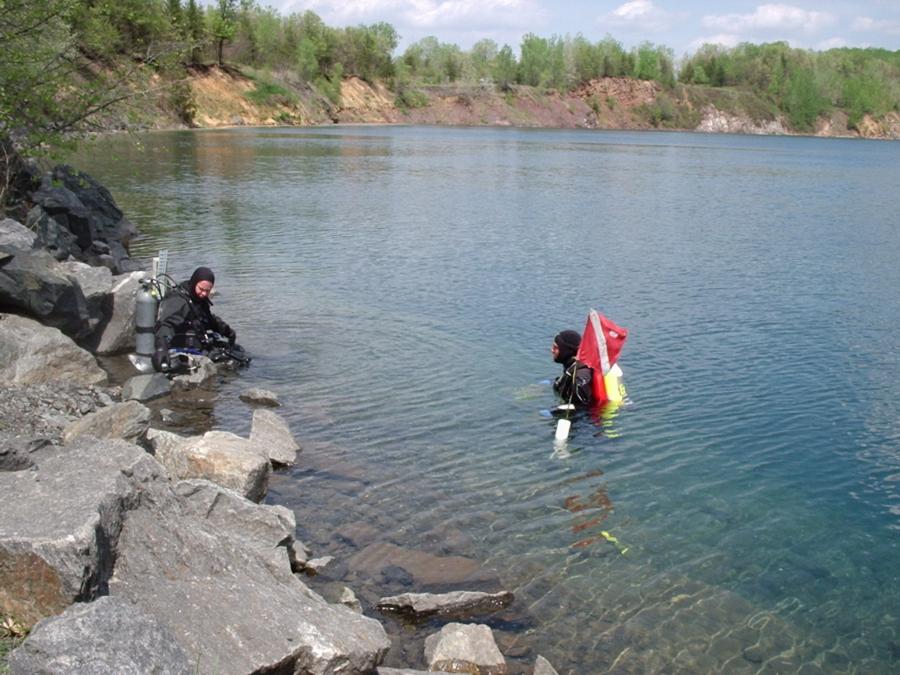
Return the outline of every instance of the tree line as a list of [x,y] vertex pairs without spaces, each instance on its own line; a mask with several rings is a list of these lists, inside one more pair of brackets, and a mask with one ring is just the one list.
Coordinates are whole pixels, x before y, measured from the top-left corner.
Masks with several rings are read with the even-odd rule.
[[797,130],[810,130],[818,117],[836,107],[846,109],[852,128],[867,114],[879,116],[900,109],[900,53],[877,49],[833,49],[821,52],[790,48],[786,43],[743,44],[730,48],[708,45],[677,62],[672,49],[647,41],[629,50],[610,36],[594,42],[581,35],[543,37],[529,32],[516,47],[483,39],[467,50],[428,36],[395,55],[400,37],[388,22],[346,27],[330,27],[313,11],[283,15],[252,0],[222,0],[203,6],[196,0],[1,0],[0,11],[0,141],[17,132],[20,146],[34,149],[60,142],[73,132],[86,130],[104,108],[134,92],[135,66],[150,67],[165,82],[174,105],[190,117],[191,93],[185,82],[186,70],[215,63],[288,75],[338,102],[342,78],[353,75],[368,81],[383,81],[397,93],[399,103],[413,102],[419,86],[463,83],[489,85],[505,90],[521,85],[570,92],[598,77],[628,77],[655,81],[672,94],[684,86],[748,90],[786,114]]

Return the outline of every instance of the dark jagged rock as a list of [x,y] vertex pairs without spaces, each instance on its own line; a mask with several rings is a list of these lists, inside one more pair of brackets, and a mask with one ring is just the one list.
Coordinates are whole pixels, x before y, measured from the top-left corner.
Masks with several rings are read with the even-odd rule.
[[0,264],[0,311],[17,311],[35,318],[44,324],[59,329],[74,339],[79,339],[90,334],[97,323],[91,321],[84,293],[59,264],[47,251],[36,249],[25,251],[0,245],[0,253],[10,254],[10,258]]
[[44,176],[39,188],[30,193],[30,200],[34,205],[28,215],[27,225],[36,232],[40,242],[60,261],[71,257],[96,266],[107,266],[115,273],[134,272],[141,267],[130,258],[127,249],[131,240],[136,234],[136,228],[124,216],[107,189],[86,173],[80,172],[67,165],[60,165]]

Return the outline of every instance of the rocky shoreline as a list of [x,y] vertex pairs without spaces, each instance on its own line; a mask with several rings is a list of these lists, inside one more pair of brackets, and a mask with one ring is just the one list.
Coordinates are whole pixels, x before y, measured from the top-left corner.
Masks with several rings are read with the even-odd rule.
[[[220,375],[211,361],[171,380],[162,374],[138,375],[114,387],[95,357],[129,352],[133,344],[135,296],[146,271],[128,255],[128,243],[136,233],[106,190],[87,175],[62,166],[45,175],[25,166],[15,183],[18,203],[0,225],[0,488],[5,503],[0,515],[0,618],[30,629],[30,635],[8,657],[11,673],[370,673],[395,674],[425,672],[381,666],[392,645],[380,619],[366,616],[352,589],[345,587],[340,602],[330,603],[310,587],[310,577],[330,561],[316,557],[296,536],[299,515],[282,506],[263,505],[272,472],[297,462],[300,448],[277,409],[277,393],[250,389],[241,395],[253,417],[248,438],[217,430],[186,437],[155,427],[160,416],[146,405],[214,385]],[[515,602],[511,592],[486,593],[463,588],[443,594],[409,593],[384,598],[369,610],[417,621],[438,619],[439,630],[427,637],[416,660],[435,672],[512,673],[488,626],[476,621]],[[539,656],[528,672],[548,674],[556,671]]]

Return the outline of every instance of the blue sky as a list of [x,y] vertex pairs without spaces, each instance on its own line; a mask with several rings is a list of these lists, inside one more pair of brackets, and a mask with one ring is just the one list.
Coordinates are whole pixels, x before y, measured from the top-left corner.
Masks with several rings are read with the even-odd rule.
[[500,45],[509,44],[517,51],[522,35],[531,32],[543,37],[580,33],[594,43],[609,34],[629,48],[646,40],[672,48],[677,58],[708,41],[731,46],[743,41],[756,43],[783,40],[798,48],[821,49],[843,46],[900,49],[900,0],[806,1],[760,3],[737,0],[702,1],[692,0],[618,0],[553,2],[549,0],[268,0],[260,3],[275,8],[283,15],[312,9],[330,26],[354,25],[385,21],[393,25],[401,37],[399,51],[429,34],[468,50],[478,39],[491,38]]

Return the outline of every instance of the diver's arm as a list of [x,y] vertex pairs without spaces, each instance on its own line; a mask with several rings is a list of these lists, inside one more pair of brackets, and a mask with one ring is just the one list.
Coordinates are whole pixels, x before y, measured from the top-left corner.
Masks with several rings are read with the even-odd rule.
[[161,305],[155,333],[158,340],[163,337],[169,346],[176,334],[183,333],[189,317],[190,309],[188,302],[178,294],[172,293],[165,298]]
[[229,344],[233,346],[236,339],[236,333],[226,322],[216,315],[212,313],[210,313],[212,329],[228,340]]

